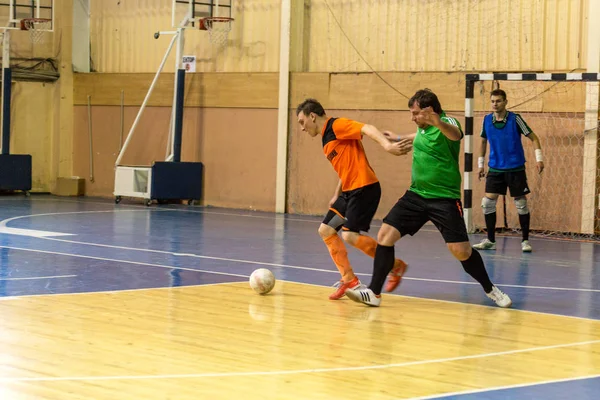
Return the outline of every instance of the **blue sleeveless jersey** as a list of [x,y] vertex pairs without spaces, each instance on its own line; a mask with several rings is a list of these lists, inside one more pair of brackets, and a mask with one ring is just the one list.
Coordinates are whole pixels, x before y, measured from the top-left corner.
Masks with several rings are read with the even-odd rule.
[[507,121],[502,129],[496,128],[493,123],[493,114],[485,115],[484,124],[485,134],[490,146],[489,167],[494,169],[505,170],[517,168],[524,166],[525,162],[524,152],[521,140],[521,135],[517,127],[516,117],[514,113],[508,111]]

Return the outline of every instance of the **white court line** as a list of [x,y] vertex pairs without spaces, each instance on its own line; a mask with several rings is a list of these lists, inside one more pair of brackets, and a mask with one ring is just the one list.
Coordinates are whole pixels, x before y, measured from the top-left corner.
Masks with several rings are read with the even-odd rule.
[[[149,263],[99,257],[49,251],[0,245],[0,248],[5,248],[33,252],[38,252],[48,254],[52,254],[105,261],[110,261],[138,265],[144,265],[169,269],[176,269],[195,272],[199,272],[220,275],[232,276],[248,278],[249,275],[221,272],[210,270],[204,270],[191,268]],[[490,308],[490,306],[482,304],[470,303],[465,303],[456,301],[436,299],[402,295],[390,293],[390,295],[428,301],[434,301],[461,305],[468,304],[474,306]],[[581,320],[598,322],[597,319],[569,315],[548,313],[539,311],[511,309],[511,311],[530,313],[552,316],[556,316]],[[305,267],[297,267],[278,264],[265,263],[250,261],[236,260],[232,260],[243,263],[273,266],[278,266],[303,269],[331,273],[339,273],[336,271]],[[322,285],[292,281],[277,279],[280,281],[304,285],[319,287],[331,287],[328,285]],[[456,283],[477,284],[472,282],[445,281],[451,283]],[[369,276],[369,274],[357,273],[357,275],[364,276]],[[197,256],[204,258],[214,258],[206,256]],[[80,294],[88,292],[81,292],[79,293],[68,293],[71,294]],[[99,293],[99,291],[89,292],[90,293]],[[45,295],[55,295],[53,294],[42,294]],[[38,295],[27,295],[27,297],[32,296]],[[215,259],[221,260],[220,257]],[[4,298],[0,297],[0,301]]]
[[64,278],[77,277],[77,275],[55,275],[53,276],[43,276],[27,277],[7,278],[0,278],[0,281],[12,281],[27,280],[48,279],[55,279]]
[[[188,253],[180,253],[164,251],[160,250],[144,249],[122,246],[111,245],[69,240],[65,239],[51,238],[47,237],[43,239],[74,244],[112,248],[123,250],[127,250],[154,253],[164,254],[176,256],[197,258],[248,264],[253,264],[276,267],[305,270],[327,273],[338,273],[338,271],[318,268],[281,264],[220,257],[206,256]],[[596,292],[600,293],[600,290],[596,289],[572,288],[555,287],[533,286],[529,286],[506,284],[497,284],[497,286],[502,287],[529,288],[533,289],[567,291],[590,292]],[[409,280],[444,283],[475,285],[480,285],[476,282],[448,280],[425,278],[419,278],[403,277],[404,280]],[[371,273],[356,273],[356,275],[370,277]]]
[[0,377],[0,382],[44,382],[67,381],[95,381],[118,380],[139,380],[162,379],[181,379],[215,377],[261,376],[295,375],[301,374],[377,370],[404,367],[442,363],[484,358],[540,351],[554,349],[588,345],[600,343],[600,340],[588,341],[538,347],[472,355],[446,358],[376,365],[349,367],[322,368],[291,370],[265,371],[237,372],[209,373],[179,374],[143,375],[88,376],[46,377]]
[[12,300],[21,300],[38,297],[70,296],[106,294],[119,294],[125,292],[133,292],[155,290],[162,290],[181,289],[201,287],[221,285],[230,285],[243,283],[238,281],[233,282],[223,282],[202,284],[174,286],[166,286],[130,289],[114,290],[104,290],[85,292],[74,292],[54,293],[34,294],[10,296],[6,296],[0,297],[0,302]]
[[12,221],[23,218],[37,217],[42,216],[50,216],[75,214],[119,212],[128,211],[126,212],[143,211],[141,210],[103,210],[101,211],[90,211],[68,212],[33,214],[25,216],[18,216],[0,221],[0,234],[8,234],[42,238],[54,236],[73,236],[74,234],[38,230],[7,227],[7,224]]
[[231,273],[190,268],[185,267],[171,266],[161,264],[157,264],[145,262],[140,262],[108,258],[67,253],[25,248],[10,246],[0,245],[0,248],[33,252],[38,252],[46,254],[52,254],[72,257],[98,260],[103,261],[108,261],[139,265],[146,265],[161,268],[170,269],[174,269],[220,275],[243,277],[247,278],[250,275],[246,275]]
[[456,396],[488,392],[497,391],[508,389],[521,388],[548,384],[570,382],[580,380],[592,379],[600,377],[600,375],[588,375],[588,376],[542,381],[538,382],[492,387],[482,389],[478,389],[448,393],[422,397],[411,398],[410,400],[424,400],[437,399],[446,397],[451,396]]

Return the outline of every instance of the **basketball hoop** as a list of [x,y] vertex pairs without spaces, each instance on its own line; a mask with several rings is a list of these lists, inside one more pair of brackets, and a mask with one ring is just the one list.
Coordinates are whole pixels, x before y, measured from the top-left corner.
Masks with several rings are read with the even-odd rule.
[[211,43],[219,47],[223,46],[227,42],[228,34],[232,27],[231,25],[234,20],[233,18],[225,17],[206,17],[199,20],[199,30],[208,30]]
[[32,43],[39,43],[43,37],[43,33],[52,29],[52,20],[44,18],[26,18],[21,20],[21,30],[27,30],[30,34],[30,38]]

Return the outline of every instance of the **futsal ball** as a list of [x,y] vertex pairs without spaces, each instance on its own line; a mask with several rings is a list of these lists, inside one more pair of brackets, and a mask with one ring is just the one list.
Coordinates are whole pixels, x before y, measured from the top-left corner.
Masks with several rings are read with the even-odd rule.
[[252,289],[258,293],[262,295],[269,293],[273,288],[275,284],[276,280],[272,272],[265,268],[261,268],[254,271],[250,276],[249,283]]

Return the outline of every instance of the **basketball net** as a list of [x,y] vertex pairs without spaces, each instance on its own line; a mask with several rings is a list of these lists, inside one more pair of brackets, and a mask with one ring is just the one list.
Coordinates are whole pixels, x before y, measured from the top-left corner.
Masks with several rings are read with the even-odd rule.
[[31,19],[25,19],[22,21],[24,29],[29,31],[30,35],[30,39],[33,44],[38,43],[42,41],[43,35],[44,33],[52,28],[52,24],[51,20],[47,19],[39,19],[33,18]]
[[214,18],[204,18],[204,25],[206,29],[209,33],[210,42],[214,45],[218,47],[224,46],[227,41],[228,37],[228,33],[230,32],[232,27],[231,24],[234,19],[231,18],[212,17]]

